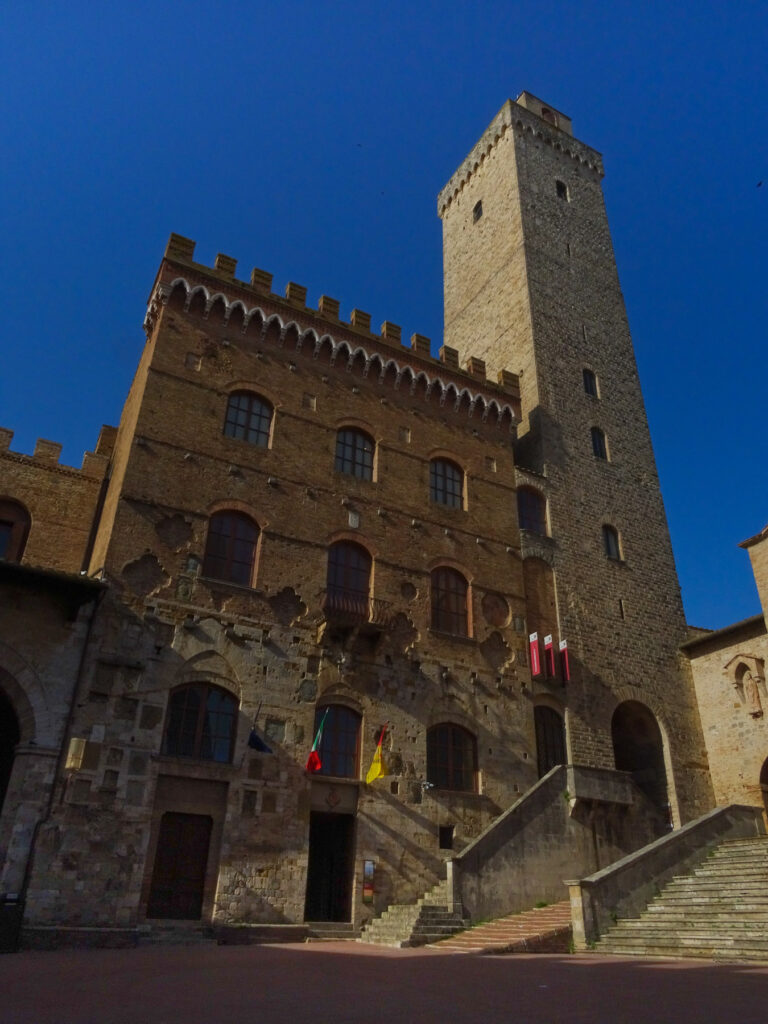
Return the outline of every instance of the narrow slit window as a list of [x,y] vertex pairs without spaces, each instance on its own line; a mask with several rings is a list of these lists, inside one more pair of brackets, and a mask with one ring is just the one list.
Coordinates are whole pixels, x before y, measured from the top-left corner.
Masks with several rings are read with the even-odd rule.
[[473,210],[473,223],[475,223],[483,216],[483,210],[482,199],[474,205]]
[[602,528],[603,542],[604,552],[607,557],[614,560],[621,560],[621,551],[618,531],[612,526],[608,524],[604,524]]
[[595,457],[602,460],[608,460],[608,455],[607,446],[605,433],[599,428],[593,427],[591,431],[592,450]]

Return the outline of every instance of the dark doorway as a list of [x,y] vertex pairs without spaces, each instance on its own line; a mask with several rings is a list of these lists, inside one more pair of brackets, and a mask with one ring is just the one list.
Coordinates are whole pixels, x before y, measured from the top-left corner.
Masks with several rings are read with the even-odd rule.
[[15,753],[15,749],[20,740],[20,732],[18,720],[14,709],[7,697],[0,690],[0,813],[1,813],[11,774]]
[[534,708],[534,719],[536,736],[538,775],[540,779],[555,766],[566,764],[567,760],[564,721],[561,715],[555,710],[549,707],[541,705]]
[[350,921],[354,860],[354,815],[312,812],[310,818],[309,855],[305,912],[305,921]]
[[760,774],[760,786],[762,794],[763,804],[767,816],[768,814],[768,759],[766,759],[762,766]]
[[147,918],[197,920],[201,917],[205,878],[213,822],[211,816],[166,812],[161,819],[147,911]]
[[669,811],[666,774],[661,733],[655,718],[646,706],[636,701],[628,701],[619,705],[614,713],[611,727],[616,769],[629,772],[638,786],[658,809],[668,817]]

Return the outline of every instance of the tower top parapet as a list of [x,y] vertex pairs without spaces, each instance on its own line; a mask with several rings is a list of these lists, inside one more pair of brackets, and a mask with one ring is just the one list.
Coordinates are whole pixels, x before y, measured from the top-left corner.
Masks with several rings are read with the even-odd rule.
[[499,142],[511,130],[522,134],[526,132],[602,178],[604,174],[601,153],[573,137],[571,120],[568,116],[545,104],[531,93],[522,91],[516,100],[507,100],[461,165],[438,195],[438,213],[441,218],[454,198]]

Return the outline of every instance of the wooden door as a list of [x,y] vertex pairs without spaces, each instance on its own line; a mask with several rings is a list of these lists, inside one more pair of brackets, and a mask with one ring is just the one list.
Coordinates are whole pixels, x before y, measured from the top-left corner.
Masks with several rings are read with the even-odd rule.
[[305,911],[305,921],[351,921],[353,875],[354,869],[354,816],[345,814],[331,814],[312,812],[310,819],[309,859]]
[[147,918],[198,920],[201,916],[206,870],[213,822],[210,816],[168,812],[162,815],[159,832],[147,911]]

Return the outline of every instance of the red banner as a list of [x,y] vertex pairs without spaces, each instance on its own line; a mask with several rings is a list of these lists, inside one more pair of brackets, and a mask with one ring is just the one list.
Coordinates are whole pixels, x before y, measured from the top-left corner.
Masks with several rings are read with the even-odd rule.
[[553,642],[553,636],[550,634],[544,636],[544,650],[545,670],[547,678],[551,678],[556,675],[555,666],[555,660]]
[[568,653],[567,641],[562,639],[559,643],[559,649],[562,678],[564,682],[570,681],[570,673]]
[[541,671],[540,653],[539,648],[538,633],[534,632],[529,635],[529,645],[530,659],[531,675],[536,676],[540,675]]

